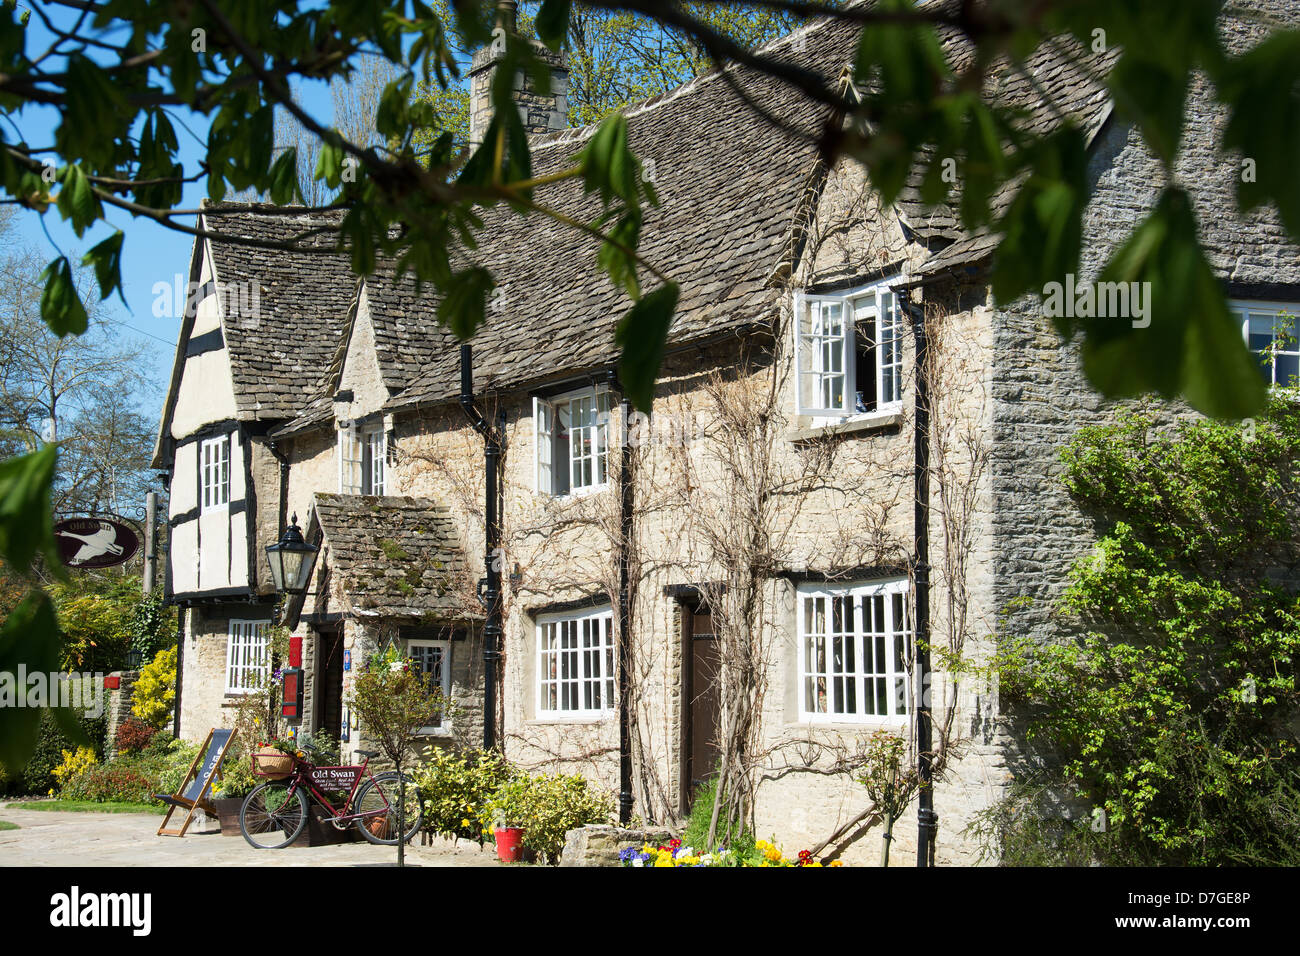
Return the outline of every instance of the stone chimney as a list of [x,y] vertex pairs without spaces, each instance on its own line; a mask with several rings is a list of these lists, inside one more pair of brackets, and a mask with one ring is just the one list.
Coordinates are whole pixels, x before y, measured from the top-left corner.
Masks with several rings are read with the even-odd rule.
[[[527,132],[534,135],[564,129],[568,126],[567,103],[569,69],[563,54],[556,54],[540,44],[534,44],[537,55],[550,65],[551,81],[549,94],[539,94],[531,77],[526,77],[523,71],[516,71],[512,95]],[[490,45],[473,53],[469,75],[470,97],[470,143],[479,145],[491,119],[491,85],[498,63],[504,55],[504,41],[495,38]],[[506,14],[513,28],[513,8]],[[514,8],[512,2],[502,5]]]

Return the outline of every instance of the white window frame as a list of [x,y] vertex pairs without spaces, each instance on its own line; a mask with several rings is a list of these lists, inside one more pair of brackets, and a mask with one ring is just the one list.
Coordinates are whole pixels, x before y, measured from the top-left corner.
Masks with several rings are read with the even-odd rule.
[[[450,640],[410,638],[405,640],[405,655],[413,659],[412,650],[417,647],[441,650],[441,690],[444,698],[449,702],[451,697],[451,676],[452,644]],[[443,711],[441,724],[434,726],[426,726],[419,729],[418,733],[423,735],[446,736],[450,731],[447,710]]]
[[[901,412],[903,401],[903,327],[901,306],[890,286],[901,278],[892,277],[832,295],[795,294],[793,331],[794,347],[794,388],[797,413],[818,418],[842,419]],[[869,338],[876,345],[875,376],[876,408],[865,410],[857,408],[856,353],[857,327],[865,321],[873,324]],[[828,384],[837,378],[843,380],[839,405],[830,399]],[[810,377],[815,383],[809,391],[819,397],[817,401],[805,402],[805,383]],[[892,315],[893,322],[885,326],[883,319]],[[834,324],[836,314],[839,318],[838,330]]]
[[[1274,387],[1288,385],[1277,381],[1277,359],[1278,355],[1295,358],[1300,369],[1300,303],[1269,302],[1246,300],[1232,300],[1229,304],[1230,310],[1239,321],[1244,341],[1254,357],[1258,358],[1262,353],[1250,348],[1250,322],[1252,318],[1272,317],[1275,321],[1278,314],[1284,312],[1291,316],[1293,333],[1297,334],[1298,341],[1287,348],[1281,349],[1274,355],[1269,367],[1268,383]],[[1295,382],[1289,384],[1300,384],[1300,373]]]
[[250,619],[229,619],[228,626],[225,678],[225,694],[230,695],[245,695],[259,691],[270,677],[269,621]]
[[[605,386],[588,386],[554,396],[533,398],[535,488],[536,494],[564,497],[588,493],[606,487],[609,479],[610,391]],[[566,468],[567,482],[557,481],[556,469],[561,463],[556,461],[556,429],[573,418],[575,405],[590,402],[590,423],[577,427],[568,424],[568,457],[562,464]],[[574,482],[575,470],[580,473],[585,470],[590,476],[590,481]],[[575,436],[583,439],[581,444],[575,442]],[[586,448],[587,454],[579,453]]]
[[[605,718],[616,712],[616,662],[612,608],[606,605],[588,610],[544,615],[537,618],[534,686],[536,714],[540,718]],[[553,685],[555,693],[552,707],[549,691]],[[552,656],[555,664],[554,671],[549,667]],[[599,673],[592,673],[593,662]],[[571,702],[577,706],[565,706]]]
[[[340,427],[338,440],[339,494],[370,495],[382,496],[385,492],[387,448],[387,433],[382,423],[352,424]],[[369,473],[365,472],[368,455]]]
[[228,507],[230,499],[230,488],[231,434],[221,436],[201,441],[199,450],[200,474],[199,500],[202,512],[216,511]]
[[[914,707],[913,668],[913,636],[908,579],[903,578],[841,586],[804,584],[797,589],[797,689],[800,722],[905,726]],[[848,600],[853,619],[836,631],[833,601]],[[820,629],[808,627],[810,603],[822,601]],[[834,642],[837,637],[845,651],[837,668]],[[868,701],[878,701],[883,690],[884,714],[874,704],[868,709]],[[836,710],[851,693],[852,710],[845,702],[842,710]],[[864,618],[864,607],[870,609],[871,628]],[[823,699],[819,703],[809,699],[814,693]],[[894,620],[901,606],[902,622]],[[869,656],[866,652],[868,638],[872,640]],[[884,611],[880,620],[875,620],[878,611]],[[820,687],[809,687],[820,678]]]

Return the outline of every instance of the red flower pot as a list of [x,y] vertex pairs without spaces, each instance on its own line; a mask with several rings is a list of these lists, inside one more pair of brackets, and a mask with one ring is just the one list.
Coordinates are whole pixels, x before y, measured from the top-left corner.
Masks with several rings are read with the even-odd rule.
[[506,827],[504,828],[497,828],[494,832],[498,858],[503,862],[511,863],[521,861],[523,848],[522,841],[523,829],[518,827]]

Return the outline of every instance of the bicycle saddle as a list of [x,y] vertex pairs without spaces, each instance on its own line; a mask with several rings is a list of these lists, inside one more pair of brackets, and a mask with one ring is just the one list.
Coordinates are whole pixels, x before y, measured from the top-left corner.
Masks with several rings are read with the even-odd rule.
[[354,751],[355,755],[368,759],[372,759],[380,755],[378,751],[357,750]]

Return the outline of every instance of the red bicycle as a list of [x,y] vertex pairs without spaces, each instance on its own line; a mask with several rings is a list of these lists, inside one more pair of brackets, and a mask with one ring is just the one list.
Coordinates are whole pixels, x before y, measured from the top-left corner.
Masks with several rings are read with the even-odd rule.
[[[292,755],[293,767],[287,776],[277,773],[277,778],[260,785],[247,795],[240,812],[240,828],[246,840],[256,848],[276,849],[290,845],[301,835],[309,820],[309,800],[325,811],[327,820],[340,831],[353,824],[370,843],[393,846],[397,844],[399,829],[407,842],[418,832],[423,815],[423,799],[412,779],[393,770],[372,774],[368,770],[369,759],[379,755],[373,751],[356,751],[365,761],[360,765],[338,766],[318,766],[298,754]],[[404,810],[407,826],[398,828],[398,786],[405,788]],[[348,798],[337,809],[325,792],[341,792],[346,789]],[[271,774],[259,769],[255,755],[254,773],[264,777]]]

